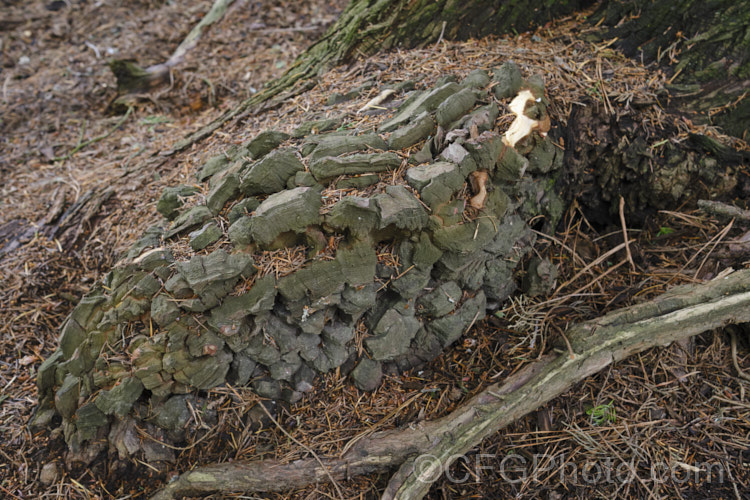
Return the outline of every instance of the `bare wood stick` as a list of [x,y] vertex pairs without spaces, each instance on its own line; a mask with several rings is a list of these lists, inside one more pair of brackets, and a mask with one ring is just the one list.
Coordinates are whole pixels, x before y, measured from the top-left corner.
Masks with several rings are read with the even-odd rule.
[[707,213],[723,219],[735,219],[743,221],[750,221],[750,210],[744,210],[732,205],[730,205],[716,201],[704,200],[698,200],[698,207],[702,210]]
[[446,21],[443,21],[442,26],[442,28],[438,39],[435,44],[435,48],[437,48],[442,40],[445,32],[445,30],[447,23]]
[[[180,44],[172,55],[164,64],[166,67],[172,67],[180,63],[188,52],[195,47],[205,28],[222,19],[228,7],[232,4],[234,0],[215,0],[210,10],[193,28],[184,40]],[[153,66],[147,69],[151,72]]]
[[117,80],[119,91],[131,93],[152,89],[170,80],[171,76],[171,68],[181,63],[188,52],[196,46],[204,30],[212,24],[222,19],[228,7],[232,4],[234,0],[215,0],[210,10],[193,28],[167,61],[143,69],[134,62],[126,60],[116,60],[110,61],[109,65]]
[[634,273],[636,271],[636,267],[633,260],[629,244],[629,238],[628,238],[626,222],[624,212],[625,202],[624,198],[620,195],[619,206],[619,215],[622,227],[623,235],[627,258],[630,264],[631,269]]
[[[400,469],[392,478],[384,494],[385,499],[421,499],[429,489],[430,479],[443,472],[451,457],[467,452],[487,437],[567,391],[577,382],[624,358],[655,346],[664,345],[725,325],[750,321],[750,270],[742,270],[704,284],[678,287],[649,302],[610,313],[604,317],[575,326],[567,334],[574,353],[550,354],[527,366],[500,384],[494,384],[470,400],[464,406],[443,418],[402,428],[379,432],[363,437],[339,458],[321,458],[322,466],[314,459],[306,459],[284,464],[275,461],[217,464],[200,467],[184,474],[153,496],[152,500],[169,500],[183,496],[224,492],[281,491],[329,480],[329,476],[339,479],[361,474],[381,472],[401,463]],[[416,458],[429,454],[427,462]]]

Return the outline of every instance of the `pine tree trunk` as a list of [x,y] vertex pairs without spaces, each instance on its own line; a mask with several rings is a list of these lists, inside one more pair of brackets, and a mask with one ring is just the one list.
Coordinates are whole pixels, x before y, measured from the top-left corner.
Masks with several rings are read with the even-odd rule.
[[747,140],[750,123],[750,99],[746,97],[750,88],[750,0],[724,0],[657,2],[638,0],[632,2],[612,1],[603,3],[590,21],[594,24],[601,22],[607,28],[601,32],[600,39],[619,39],[614,45],[628,56],[666,66],[673,75],[673,82],[668,88],[676,99],[673,106],[705,115],[705,122],[720,126],[727,133]]

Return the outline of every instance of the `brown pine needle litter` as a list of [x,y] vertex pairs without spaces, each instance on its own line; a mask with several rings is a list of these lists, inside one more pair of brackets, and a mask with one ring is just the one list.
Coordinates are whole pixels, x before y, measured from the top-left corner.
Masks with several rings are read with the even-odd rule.
[[[25,425],[35,404],[35,369],[56,347],[58,327],[71,308],[145,228],[159,221],[154,207],[163,187],[192,182],[200,162],[269,128],[288,132],[305,120],[343,115],[347,128],[370,128],[385,116],[379,107],[357,113],[381,92],[381,84],[413,79],[426,87],[448,72],[462,76],[476,68],[493,68],[512,58],[525,72],[542,74],[552,106],[550,113],[562,126],[574,104],[596,99],[613,118],[629,113],[651,137],[664,130],[677,130],[668,140],[679,144],[695,131],[742,150],[748,145],[660,109],[655,95],[668,78],[658,70],[638,65],[607,46],[581,42],[582,19],[575,16],[532,33],[458,43],[443,41],[429,48],[380,54],[321,76],[317,86],[275,109],[232,123],[186,152],[165,160],[157,153],[233,106],[282,70],[337,14],[328,1],[308,2],[296,12],[319,30],[291,29],[278,9],[234,11],[204,36],[171,91],[152,96],[108,137],[87,146],[68,159],[53,162],[80,142],[108,133],[120,118],[104,115],[114,82],[92,48],[88,53],[54,42],[54,29],[78,38],[90,32],[97,47],[159,60],[211,3],[196,1],[130,8],[127,14],[138,27],[111,34],[104,20],[125,14],[116,7],[107,15],[92,15],[94,6],[87,6],[71,26],[60,28],[52,16],[33,17],[16,32],[45,38],[47,60],[12,70],[25,80],[10,80],[3,91],[6,144],[0,160],[3,208],[0,218],[0,247],[30,228],[28,239],[0,257],[0,490],[6,498],[146,498],[167,476],[144,465],[99,461],[89,470],[63,471],[61,437],[31,433]],[[665,211],[636,231],[624,222],[605,235],[594,230],[574,203],[565,216],[560,233],[539,239],[536,249],[559,266],[558,288],[552,297],[503,304],[500,315],[478,319],[462,341],[426,367],[400,375],[387,374],[381,387],[371,393],[360,392],[338,371],[327,374],[299,404],[279,408],[276,421],[259,429],[244,424],[259,398],[245,387],[219,387],[208,394],[217,419],[186,442],[169,475],[206,463],[270,458],[286,462],[310,456],[341,456],[355,441],[372,432],[446,415],[491,382],[508,376],[542,355],[571,324],[657,296],[676,284],[703,280],[750,263],[747,250],[738,253],[741,224],[715,220],[698,211]],[[663,349],[651,349],[580,383],[568,393],[485,441],[432,487],[433,498],[695,497],[740,498],[750,490],[750,406],[746,385],[734,369],[729,337],[718,330]],[[114,193],[75,238],[51,239],[33,229],[46,216],[108,185]],[[387,484],[387,475],[317,485],[269,498],[372,498]],[[258,275],[291,273],[310,258],[301,246],[261,254]],[[325,103],[332,92],[344,93],[370,80],[374,85],[354,99],[331,107]],[[399,258],[393,247],[378,247],[379,263],[397,270]],[[736,365],[748,372],[747,340],[737,339]],[[376,192],[388,183],[403,182],[401,168],[360,193]],[[58,470],[47,486],[39,481],[43,465],[53,463]],[[183,239],[170,247],[177,257],[195,254]],[[47,91],[53,98],[45,111],[34,94]],[[496,125],[505,130],[513,117],[504,109]],[[330,190],[330,203],[356,190]],[[338,242],[332,240],[316,259],[332,255]],[[210,88],[214,90],[220,108],[208,107]],[[7,53],[21,55],[24,45],[12,45]],[[360,328],[355,339],[360,347],[366,329]],[[504,459],[516,469],[502,469]],[[652,144],[655,154],[664,143]]]

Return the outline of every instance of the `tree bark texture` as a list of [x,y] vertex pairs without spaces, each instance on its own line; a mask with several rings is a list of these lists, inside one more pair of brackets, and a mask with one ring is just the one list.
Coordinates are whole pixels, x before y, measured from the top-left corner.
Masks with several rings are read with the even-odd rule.
[[[666,139],[679,134],[669,120],[664,120],[664,129],[656,136],[651,135],[640,126],[637,110],[619,111],[617,115],[608,113],[596,102],[583,106],[575,105],[564,130],[565,150],[564,168],[566,173],[559,177],[560,188],[564,193],[563,200],[576,200],[584,208],[588,220],[605,227],[618,211],[618,203],[621,196],[625,199],[625,212],[630,223],[642,224],[658,210],[668,210],[684,204],[693,206],[700,200],[726,199],[745,200],[750,192],[750,178],[743,174],[749,158],[748,152],[737,152],[704,135],[691,134],[688,141],[679,142]],[[658,101],[666,103],[668,99],[661,97]]]
[[682,0],[671,2],[654,2],[646,0],[637,0],[632,2],[614,1],[604,2],[592,18],[591,23],[601,22],[609,27],[600,33],[601,39],[618,39],[614,46],[631,57],[670,66],[675,73],[671,93],[678,98],[675,104],[705,115],[706,122],[720,126],[729,134],[747,139],[750,121],[750,57],[750,0],[710,0],[706,1]]

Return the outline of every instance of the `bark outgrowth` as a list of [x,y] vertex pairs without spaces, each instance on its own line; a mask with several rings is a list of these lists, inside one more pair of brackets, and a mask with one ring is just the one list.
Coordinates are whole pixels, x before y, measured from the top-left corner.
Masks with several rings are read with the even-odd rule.
[[[315,459],[305,459],[286,464],[270,461],[247,463],[217,464],[198,468],[184,474],[153,496],[152,500],[164,500],[217,492],[259,492],[301,487],[308,484],[360,474],[385,471],[401,463],[400,469],[392,478],[383,496],[387,499],[406,499],[421,498],[426,494],[433,479],[449,465],[450,458],[468,451],[487,437],[567,391],[576,383],[627,357],[655,346],[665,345],[721,326],[750,322],[750,270],[742,270],[703,284],[677,287],[654,301],[616,311],[605,316],[573,327],[567,334],[573,353],[549,354],[500,383],[490,386],[453,413],[437,420],[372,434],[360,439],[340,457],[323,459],[321,464]],[[430,455],[429,462],[415,459],[426,454]]]

